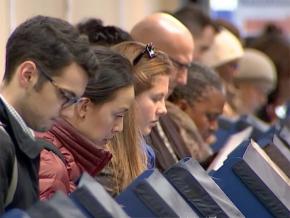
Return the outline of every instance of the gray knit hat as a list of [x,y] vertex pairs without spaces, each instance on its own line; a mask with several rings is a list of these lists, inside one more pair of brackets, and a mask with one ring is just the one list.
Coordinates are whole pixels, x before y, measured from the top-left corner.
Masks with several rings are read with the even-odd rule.
[[235,82],[248,81],[263,83],[263,85],[267,86],[269,90],[267,91],[270,91],[274,89],[276,85],[277,79],[277,73],[274,65],[272,61],[267,55],[262,52],[255,49],[245,49],[243,57],[240,60],[240,64],[239,73],[235,75]]

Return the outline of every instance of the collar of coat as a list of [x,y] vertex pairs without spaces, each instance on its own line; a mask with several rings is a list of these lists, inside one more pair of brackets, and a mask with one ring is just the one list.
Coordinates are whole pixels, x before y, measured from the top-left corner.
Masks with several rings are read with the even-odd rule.
[[9,111],[2,100],[1,98],[0,101],[0,121],[2,124],[4,128],[11,138],[15,146],[19,148],[23,153],[31,159],[35,159],[40,153],[42,149],[41,147],[37,145],[37,144],[22,128],[18,122],[14,117]]

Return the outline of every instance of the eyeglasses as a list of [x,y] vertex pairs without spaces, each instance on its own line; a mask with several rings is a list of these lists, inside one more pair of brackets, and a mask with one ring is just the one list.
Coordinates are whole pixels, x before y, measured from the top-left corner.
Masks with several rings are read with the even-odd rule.
[[133,61],[133,66],[137,64],[140,61],[144,54],[147,54],[148,58],[151,59],[157,56],[156,55],[156,54],[152,43],[148,43],[145,48],[143,52],[142,52],[138,55],[137,55]]
[[41,68],[39,64],[36,64],[38,71],[54,86],[64,100],[62,107],[67,107],[76,103],[80,100],[80,97],[78,97],[72,92],[63,88],[62,88],[58,85],[57,84],[55,80],[50,77],[42,67]]
[[179,69],[187,69],[187,70],[193,65],[191,63],[187,64],[182,63],[172,58],[170,58],[170,59],[175,67]]

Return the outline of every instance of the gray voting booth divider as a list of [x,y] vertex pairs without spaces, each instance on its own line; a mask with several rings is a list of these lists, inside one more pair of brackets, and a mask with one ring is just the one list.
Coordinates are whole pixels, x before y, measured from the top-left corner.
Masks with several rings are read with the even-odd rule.
[[279,134],[280,139],[284,142],[288,149],[290,149],[290,131],[289,129],[290,127],[289,127],[285,125],[286,126],[283,126],[280,130],[278,136]]
[[258,141],[258,143],[263,149],[275,164],[290,178],[290,149],[287,148],[287,146],[280,138],[276,133],[273,133]]
[[265,218],[280,217],[290,217],[290,213],[289,209],[290,205],[289,200],[289,182],[287,185],[287,179],[281,178],[280,173],[276,172],[273,167],[275,164],[268,158],[265,159],[265,154],[261,156],[262,150],[259,146],[249,147],[252,143],[248,140],[240,144],[229,156],[222,166],[216,171],[209,172],[215,181],[246,217],[261,217]]
[[7,212],[2,216],[0,217],[3,218],[32,218],[32,217],[28,215],[28,213],[20,209],[16,208],[14,209],[12,209]]
[[78,184],[78,188],[69,196],[74,202],[86,215],[86,217],[102,218],[103,217],[118,218],[120,217],[125,218],[129,217],[127,215],[117,203],[106,191],[98,182],[86,173],[84,173],[81,178]]
[[124,209],[130,217],[188,217],[192,218],[199,217],[196,213],[179,194],[166,179],[157,169],[152,170],[148,170],[143,173],[120,194],[116,199],[118,203],[122,205]]
[[118,218],[120,217],[125,218],[129,217],[127,215],[121,208],[117,203],[105,190],[102,186],[86,173],[84,173],[81,178],[79,182],[78,187],[69,197],[61,192],[57,192],[52,198],[47,201],[39,201],[29,209],[26,211],[15,209],[7,213],[2,217],[8,218],[12,218],[16,217],[23,218],[106,218]]
[[187,158],[182,160],[163,173],[169,181],[187,201],[191,207],[198,211],[201,217],[236,217],[234,218],[245,217],[220,188],[212,179],[200,165],[197,161],[191,158]]
[[46,201],[40,201],[27,210],[27,214],[32,218],[81,218],[85,218],[88,217],[84,215],[78,207],[74,204],[72,200],[68,198],[65,194],[61,192],[57,192],[50,200]]
[[290,217],[290,180],[281,170],[269,157],[260,147],[260,146],[253,141],[251,141],[243,156],[241,160],[234,164],[233,169],[234,171],[244,183],[267,208],[276,217]]

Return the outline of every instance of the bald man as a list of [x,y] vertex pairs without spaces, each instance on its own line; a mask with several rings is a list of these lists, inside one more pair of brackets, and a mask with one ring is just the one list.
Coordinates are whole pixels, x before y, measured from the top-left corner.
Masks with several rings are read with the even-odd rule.
[[172,75],[170,85],[170,94],[176,85],[186,85],[187,81],[187,75],[188,69],[193,59],[194,41],[192,35],[186,27],[182,23],[172,16],[168,14],[164,13],[154,13],[141,21],[134,26],[131,32],[131,36],[132,36],[134,40],[139,41],[146,44],[152,42],[155,47],[167,53],[172,61],[174,66],[174,70],[172,71]]
[[[193,59],[194,47],[194,43],[192,35],[186,27],[179,21],[171,15],[164,13],[155,13],[145,18],[134,26],[131,32],[131,35],[134,40],[142,42],[146,44],[152,42],[155,47],[167,53],[172,61],[174,68],[172,71],[170,85],[170,94],[177,85],[187,85],[187,79],[188,69]],[[156,167],[163,171],[177,162],[182,158],[190,156],[190,152],[179,133],[178,128],[172,119],[169,115],[165,115],[160,118],[160,122],[152,130],[150,135],[145,139],[154,149],[156,156]]]

